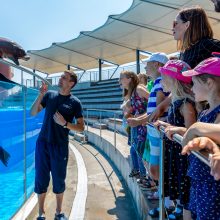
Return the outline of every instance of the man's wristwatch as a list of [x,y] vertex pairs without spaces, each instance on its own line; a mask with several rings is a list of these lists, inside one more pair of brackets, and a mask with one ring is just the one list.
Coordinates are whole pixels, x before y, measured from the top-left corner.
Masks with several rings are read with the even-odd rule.
[[66,120],[66,122],[63,126],[63,128],[67,128],[67,126],[68,122]]

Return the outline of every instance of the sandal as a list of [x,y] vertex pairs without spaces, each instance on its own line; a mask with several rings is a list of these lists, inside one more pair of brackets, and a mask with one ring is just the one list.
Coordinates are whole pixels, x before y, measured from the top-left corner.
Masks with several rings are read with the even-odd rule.
[[148,215],[149,215],[153,218],[155,218],[159,217],[159,208],[156,208],[149,210]]
[[152,185],[152,182],[148,181],[150,182],[145,182],[147,183],[140,184],[140,188],[143,190],[150,191],[156,190],[157,188],[156,184]]
[[148,182],[152,182],[153,181],[150,176],[146,176],[142,177],[139,179],[137,181],[138,184],[143,184]]
[[177,205],[174,212],[173,213],[169,215],[169,219],[172,220],[174,220],[182,218],[183,214],[183,206],[179,205]]
[[[148,212],[148,216],[149,215],[153,218],[158,218],[160,213],[160,211],[159,207],[152,209]],[[167,208],[165,212],[165,216],[167,216],[167,213],[170,214],[175,210],[175,207],[169,207],[171,208]]]
[[129,175],[129,177],[132,177],[130,178],[135,177],[140,175],[140,172],[138,171],[133,169]]
[[39,216],[39,218],[38,216],[36,220],[46,220],[46,218],[41,216]]
[[158,191],[154,192],[152,194],[147,196],[147,199],[150,200],[158,200],[159,198]]

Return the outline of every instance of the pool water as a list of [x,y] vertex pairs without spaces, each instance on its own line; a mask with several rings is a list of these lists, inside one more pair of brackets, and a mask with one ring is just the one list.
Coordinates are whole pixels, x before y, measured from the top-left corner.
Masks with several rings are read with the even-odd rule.
[[[41,113],[35,117],[31,117],[29,111],[24,112],[24,110],[15,108],[13,109],[0,109],[0,144],[10,155],[7,168],[4,166],[0,160],[0,179],[1,183],[0,192],[0,220],[7,220],[11,219],[13,215],[17,212],[25,201],[25,188],[27,193],[27,198],[32,194],[34,187],[35,166],[34,159],[34,153],[36,140],[40,131],[42,123],[44,112]],[[26,157],[26,168],[25,170],[24,163]],[[24,181],[25,171],[26,173],[26,181]],[[24,147],[26,143],[26,152],[25,154]],[[24,121],[26,121],[26,130],[24,125]]]

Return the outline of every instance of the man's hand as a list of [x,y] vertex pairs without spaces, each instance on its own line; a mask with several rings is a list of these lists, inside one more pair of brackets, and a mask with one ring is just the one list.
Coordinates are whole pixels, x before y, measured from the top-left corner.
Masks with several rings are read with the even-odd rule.
[[66,123],[66,121],[62,115],[58,112],[56,112],[53,117],[53,118],[55,122],[56,123],[62,126],[64,126]]
[[45,82],[42,81],[42,84],[40,88],[40,92],[43,96],[48,90],[48,87]]

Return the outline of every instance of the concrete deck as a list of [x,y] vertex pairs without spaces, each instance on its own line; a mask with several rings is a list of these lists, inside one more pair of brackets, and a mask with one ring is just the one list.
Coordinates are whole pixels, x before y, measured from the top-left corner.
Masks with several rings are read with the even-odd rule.
[[[135,178],[130,178],[129,175],[132,166],[131,163],[130,152],[130,148],[127,143],[127,137],[123,135],[117,133],[117,134],[109,130],[102,130],[92,127],[88,127],[88,131],[86,133],[88,137],[88,141],[96,146],[103,152],[107,155],[112,162],[117,168],[121,174],[127,185],[131,193],[137,209],[138,211],[138,219],[147,220],[152,219],[147,214],[149,210],[153,208],[158,207],[158,200],[150,201],[146,200],[146,191],[142,191],[139,187],[137,183]],[[116,137],[116,143],[114,143],[114,134]]]

